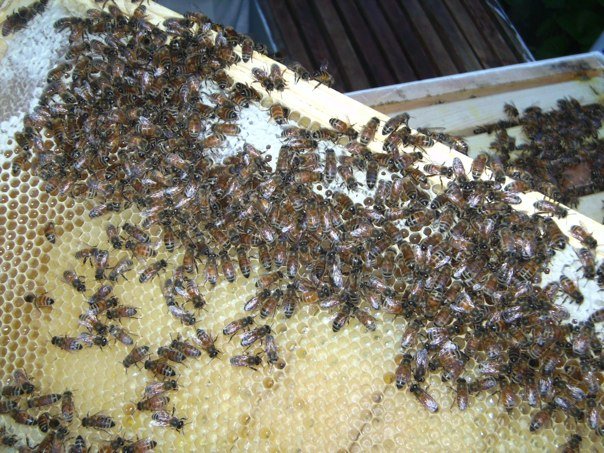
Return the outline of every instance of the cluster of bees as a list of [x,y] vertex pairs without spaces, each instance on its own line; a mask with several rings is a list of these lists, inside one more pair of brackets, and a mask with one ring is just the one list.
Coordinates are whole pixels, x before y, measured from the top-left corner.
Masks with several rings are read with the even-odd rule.
[[[581,105],[575,98],[565,98],[557,101],[558,108],[544,112],[541,108],[534,106],[529,107],[521,114],[513,104],[505,104],[504,109],[507,119],[496,123],[481,126],[473,132],[495,134],[495,139],[489,146],[495,153],[493,157],[498,165],[504,167],[506,174],[525,186],[526,190],[537,190],[562,203],[576,207],[579,197],[604,190],[604,140],[598,137],[598,131],[604,118],[604,107],[600,104]],[[520,124],[525,143],[517,143],[515,138],[509,135],[507,129]]]
[[[18,448],[20,452],[47,452],[64,451],[70,434],[69,430],[76,419],[74,397],[72,391],[65,391],[61,393],[53,393],[34,396],[39,392],[23,370],[17,369],[12,373],[12,382],[2,387],[2,397],[0,401],[0,414],[8,414],[15,423],[31,427],[37,427],[45,436],[41,442],[36,445],[31,446],[28,438],[24,442],[4,426],[0,426],[0,445],[5,447]],[[118,437],[99,447],[98,451],[105,452],[122,451],[126,453],[138,453],[151,450],[156,446],[156,442],[150,439],[139,439],[131,441]],[[80,427],[105,431],[115,426],[115,422],[108,416],[100,414],[88,415],[80,419]],[[89,449],[83,436],[77,435],[69,447],[69,453],[86,453]]]
[[[225,144],[225,135],[239,133],[240,111],[262,99],[260,92],[286,89],[281,66],[253,69],[254,86],[234,82],[224,69],[254,55],[248,38],[215,24],[196,12],[165,20],[161,29],[147,21],[143,4],[128,18],[113,4],[106,11],[90,10],[85,18],[63,18],[54,27],[70,32],[66,60],[48,74],[48,84],[35,111],[24,119],[24,129],[15,136],[19,151],[11,170],[16,173],[26,167],[44,179],[43,188],[53,195],[98,199],[89,216],[98,217],[135,205],[145,218],[140,226],[124,226],[133,255],[152,257],[146,230],[153,225],[161,227],[165,249],[185,248],[182,262],[162,284],[168,311],[189,327],[196,323],[195,315],[176,301],[177,296],[201,309],[206,304],[195,279],[214,287],[222,277],[229,282],[251,277],[251,255],[257,255],[262,274],[256,282],[257,293],[242,306],[250,314],[225,326],[224,335],[240,334],[243,348],[260,341],[265,347],[262,355],[241,354],[230,359],[232,365],[259,368],[265,354],[268,362],[283,367],[270,326],[251,327],[256,315],[265,320],[281,309],[286,319],[305,313],[299,307],[313,305],[333,313],[332,330],[337,333],[353,320],[371,332],[379,327],[375,312],[383,313],[384,322],[405,318],[400,347],[404,353],[395,371],[397,388],[406,389],[431,413],[440,407],[424,386],[428,373],[439,373],[444,381],[455,383],[457,408],[465,410],[473,393],[499,391],[502,406],[509,411],[526,402],[532,409],[531,432],[551,424],[557,411],[602,435],[600,378],[603,364],[602,348],[594,327],[604,319],[602,309],[578,325],[567,324],[569,313],[553,302],[559,295],[580,304],[584,300],[576,282],[566,277],[542,287],[540,281],[556,251],[568,247],[568,239],[551,217],[567,215],[565,209],[544,199],[534,205],[545,216],[514,211],[524,187],[515,182],[505,185],[505,174],[492,163],[493,177],[486,179],[487,155],[477,157],[468,172],[457,157],[450,166],[425,162],[423,150],[435,144],[432,136],[411,131],[405,113],[382,125],[376,117],[357,128],[336,117],[325,127],[314,131],[288,125],[288,107],[273,103],[267,119],[283,126],[283,143],[273,168],[264,153],[248,144],[218,164],[213,158]],[[196,346],[178,339],[157,351],[159,359],[149,359],[147,346],[135,346],[123,363],[126,367],[140,362],[169,388],[177,371],[169,364],[202,354]],[[604,280],[602,263],[597,271],[593,250],[598,244],[579,224],[572,232],[585,245],[578,253],[586,278]],[[184,420],[165,412],[166,397],[162,393],[150,397],[162,423],[180,430]],[[196,330],[197,343],[211,358],[219,353],[209,332]],[[142,284],[169,267],[160,259],[139,275]],[[108,257],[96,250],[89,257],[103,279]],[[374,193],[362,203],[355,203],[349,195],[364,185]],[[109,280],[130,270],[129,262],[114,265]],[[447,187],[436,197],[430,190],[430,181],[440,179]],[[313,76],[318,83],[331,84],[331,78],[324,67]],[[298,80],[311,79],[312,75],[298,65],[291,68]],[[374,152],[368,147],[380,134],[384,139],[383,152]],[[64,278],[78,290],[85,289],[77,275],[71,273]],[[114,247],[123,240],[115,227],[107,232]],[[70,351],[72,342],[60,336],[51,342]],[[314,189],[323,184],[331,188],[323,195]],[[389,180],[378,177],[388,171],[393,175]]]
[[[157,358],[150,358],[150,347],[146,345],[136,345],[133,336],[127,329],[112,322],[135,318],[142,314],[139,308],[120,304],[118,298],[112,295],[115,284],[121,279],[126,279],[129,272],[134,270],[134,258],[144,262],[157,256],[157,244],[152,244],[150,234],[127,222],[120,229],[109,222],[105,229],[109,243],[117,250],[126,250],[131,254],[112,263],[109,251],[95,247],[89,247],[76,251],[75,258],[94,267],[95,280],[102,283],[87,300],[87,310],[79,316],[78,324],[87,329],[76,336],[63,335],[51,337],[51,344],[67,352],[81,351],[86,347],[106,347],[109,343],[107,337],[111,336],[119,343],[132,348],[122,361],[124,368],[141,365],[160,381],[146,384],[143,397],[136,405],[137,410],[145,412],[151,411],[151,426],[170,427],[178,431],[183,430],[186,418],[179,418],[165,409],[170,400],[166,392],[178,390],[178,373],[174,366],[182,363],[189,358],[200,358],[204,352],[212,359],[217,357],[220,353],[211,334],[200,328],[195,329],[192,343],[179,335],[168,344],[157,348]],[[163,284],[163,292],[168,312],[186,326],[194,326],[197,322],[195,313],[184,308],[189,302],[198,313],[207,304],[194,279],[187,276],[195,273],[196,259],[188,250],[183,258],[183,264],[174,269],[173,278],[167,278]],[[237,334],[241,334],[241,347],[249,348],[261,339],[268,362],[280,368],[285,367],[285,362],[279,357],[277,344],[269,326],[265,325],[253,328],[254,319],[251,315],[231,322],[223,328],[223,334],[231,338]],[[138,276],[138,283],[151,282],[167,265],[166,260],[159,260],[145,266]],[[38,295],[31,293],[24,296],[25,301],[33,304],[39,310],[52,309],[56,301],[46,293]],[[64,282],[81,294],[88,290],[84,278],[72,270],[66,270],[63,274]],[[93,418],[89,417],[82,420],[82,426],[103,429],[111,429],[116,424],[107,416],[99,414]],[[254,369],[262,362],[261,356],[244,354],[231,357],[230,362],[233,366],[242,366]],[[54,223],[50,222],[42,230],[49,243],[55,244],[58,236]],[[167,251],[173,252],[176,246],[165,236],[164,245]],[[177,296],[185,302],[178,304]]]
[[47,6],[49,0],[39,0],[28,6],[21,7],[16,11],[9,15],[7,17],[2,23],[2,36],[7,36],[20,30],[24,29],[27,25],[35,16],[43,13]]

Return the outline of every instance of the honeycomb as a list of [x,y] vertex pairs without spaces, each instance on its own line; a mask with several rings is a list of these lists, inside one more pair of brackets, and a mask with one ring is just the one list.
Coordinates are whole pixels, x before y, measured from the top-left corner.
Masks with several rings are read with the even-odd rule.
[[[502,407],[499,394],[483,393],[470,399],[469,409],[461,413],[454,405],[454,392],[435,373],[426,378],[430,393],[442,406],[436,415],[424,410],[410,392],[396,390],[393,371],[401,359],[398,346],[406,321],[379,312],[375,315],[379,327],[371,333],[355,322],[335,335],[331,330],[332,314],[313,306],[301,307],[287,323],[281,310],[268,322],[276,333],[285,369],[262,365],[257,371],[230,366],[228,358],[243,352],[235,337],[231,341],[220,332],[227,323],[244,315],[243,304],[257,292],[254,283],[260,268],[255,257],[250,278],[201,287],[208,304],[196,325],[217,336],[216,345],[222,354],[211,360],[206,354],[176,366],[180,391],[168,394],[176,416],[187,418],[183,432],[152,426],[150,413],[135,411],[135,402],[141,399],[146,384],[153,380],[148,372],[133,366],[126,371],[121,362],[131,348],[111,340],[108,346],[69,353],[50,345],[51,337],[77,333],[79,316],[86,307],[86,299],[96,287],[93,267],[74,258],[77,251],[94,245],[110,250],[111,264],[130,254],[110,249],[105,232],[106,225],[140,224],[142,217],[133,209],[91,220],[87,214],[95,202],[48,195],[39,178],[25,171],[15,178],[10,171],[13,143],[5,136],[0,177],[0,289],[2,293],[0,349],[0,381],[10,385],[12,372],[23,368],[41,394],[72,390],[78,418],[99,412],[111,416],[117,424],[108,433],[71,425],[70,440],[80,433],[89,444],[99,444],[119,434],[130,439],[151,438],[157,441],[157,451],[237,450],[256,449],[275,451],[307,450],[494,451],[524,450],[543,451],[564,444],[573,432],[582,435],[584,451],[601,451],[601,439],[584,426],[558,416],[554,424],[533,435],[528,432],[531,415],[525,403],[507,413]],[[148,263],[135,260],[135,269],[114,287],[113,293],[124,303],[140,308],[139,318],[122,320],[121,326],[132,332],[136,345],[148,344],[153,351],[180,335],[191,340],[191,331],[166,311],[161,288],[163,276],[141,285],[136,276]],[[34,445],[45,437],[38,429],[15,424],[4,414],[0,419],[10,432]],[[35,41],[35,27],[51,23],[65,11],[53,6],[30,26],[29,35],[16,38]],[[23,299],[26,294],[47,292],[56,301],[51,310],[37,309]],[[83,276],[88,288],[84,296],[63,281],[63,271],[68,268]],[[157,259],[165,259],[171,268],[182,261],[184,250],[178,247],[172,254],[159,247]],[[10,112],[14,117],[1,124],[2,133],[8,136],[7,130],[25,111],[22,103]],[[53,245],[41,233],[49,221],[55,222],[57,237]],[[250,130],[263,129],[267,144],[274,140],[262,117],[262,127],[250,116]],[[152,243],[161,241],[159,228],[150,228]],[[26,87],[33,93],[40,82],[35,80]],[[562,262],[570,262],[574,257],[560,253]]]

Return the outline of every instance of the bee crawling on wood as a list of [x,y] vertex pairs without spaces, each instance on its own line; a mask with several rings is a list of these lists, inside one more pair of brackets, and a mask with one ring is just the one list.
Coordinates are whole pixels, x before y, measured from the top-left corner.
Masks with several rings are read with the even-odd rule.
[[325,63],[320,66],[320,69],[312,74],[313,79],[318,82],[314,89],[319,87],[320,85],[324,85],[329,88],[332,87],[335,82],[334,77],[327,71],[328,67],[328,63]]

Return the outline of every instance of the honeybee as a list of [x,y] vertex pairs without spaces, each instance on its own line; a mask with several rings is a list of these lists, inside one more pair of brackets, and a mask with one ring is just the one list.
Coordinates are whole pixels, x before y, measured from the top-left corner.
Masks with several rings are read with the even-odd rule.
[[337,118],[330,118],[329,123],[333,129],[337,131],[340,135],[347,136],[351,140],[355,140],[358,136],[358,132],[349,124],[344,121]]
[[377,162],[373,158],[367,162],[366,179],[366,184],[369,189],[373,189],[376,185],[379,167]]
[[86,453],[90,450],[87,446],[85,439],[80,435],[78,435],[75,440],[73,445],[69,448],[69,453]]
[[170,400],[168,396],[163,395],[159,394],[161,395],[156,395],[142,400],[138,402],[136,406],[138,411],[154,411],[163,410]]
[[69,352],[78,351],[84,348],[77,338],[66,336],[53,336],[50,343],[64,350]]
[[367,329],[371,331],[375,331],[377,327],[375,318],[364,310],[360,309],[356,309],[354,312],[354,316],[357,318],[360,323],[364,325]]
[[379,119],[375,117],[372,117],[363,128],[359,136],[359,140],[363,145],[367,145],[374,140],[376,133],[380,123]]
[[337,171],[344,181],[348,190],[354,191],[358,188],[359,184],[354,175],[353,168],[348,165],[340,165],[337,167]]
[[249,258],[247,254],[247,249],[244,247],[237,247],[237,256],[239,268],[242,274],[245,278],[249,278],[251,271],[251,264]]
[[121,276],[125,278],[124,274],[132,269],[134,264],[130,259],[126,258],[122,258],[115,266],[110,273],[108,277],[110,281],[115,282]]
[[244,305],[244,311],[253,311],[269,297],[271,293],[269,289],[264,289],[258,293],[253,297],[248,300]]
[[287,124],[290,113],[290,109],[278,103],[275,103],[270,106],[269,110],[271,118],[279,125]]
[[115,426],[115,421],[109,416],[98,413],[92,416],[88,415],[81,420],[82,426],[101,430],[107,430]]
[[429,136],[421,134],[410,134],[406,136],[408,146],[413,146],[414,150],[418,148],[423,151],[425,151],[424,147],[425,148],[434,146],[434,140]]
[[169,347],[161,346],[163,347],[158,348],[157,353],[159,356],[167,360],[167,361],[171,361],[177,363],[182,363],[188,357],[183,353],[176,349]]
[[52,308],[52,306],[55,302],[54,299],[49,296],[45,293],[40,295],[36,295],[31,293],[24,295],[24,300],[29,303],[32,303],[37,309],[44,308]]
[[327,71],[328,67],[328,63],[323,63],[318,71],[313,72],[312,77],[314,80],[318,82],[315,89],[322,84],[328,87],[332,87],[335,82],[333,76]]
[[98,249],[95,247],[88,247],[90,248],[85,248],[77,251],[74,255],[76,259],[81,260],[83,260],[83,264],[85,264],[89,259],[91,263],[93,258],[94,254],[98,252]]
[[34,408],[38,408],[54,404],[61,400],[62,394],[49,394],[27,399],[27,405],[30,409]]
[[139,283],[144,283],[151,280],[158,275],[161,270],[167,268],[167,263],[163,258],[151,265],[141,272],[139,279]]
[[56,237],[55,224],[52,222],[48,222],[44,228],[43,233],[47,240],[53,244],[56,242]]
[[101,349],[108,345],[107,339],[102,335],[95,335],[89,332],[81,332],[78,336],[77,340],[81,342],[90,348],[97,345]]
[[151,425],[155,426],[164,427],[170,427],[180,432],[184,427],[184,423],[187,418],[179,418],[174,416],[174,408],[171,414],[165,410],[161,410],[153,413]]
[[122,248],[122,240],[119,234],[117,227],[111,224],[108,224],[106,228],[106,233],[110,243],[112,244],[113,248],[118,250]]
[[290,65],[290,69],[294,72],[295,76],[295,80],[296,84],[299,80],[309,81],[311,78],[311,73],[306,69],[299,63],[298,62],[294,62]]
[[106,203],[100,204],[96,206],[89,211],[89,217],[93,219],[93,218],[97,218],[107,214],[111,212],[118,212],[121,208],[121,204],[116,202]]
[[[35,389],[35,387],[22,369],[16,369],[12,374],[14,385],[22,391],[18,394],[26,393],[24,394],[31,394]],[[3,388],[8,388],[11,386],[7,386]],[[8,396],[4,394],[4,390],[2,395]]]
[[159,378],[172,377],[176,376],[176,371],[163,360],[161,359],[154,360],[146,360],[144,364],[144,368],[152,372],[155,376]]
[[52,424],[55,428],[60,426],[60,422],[56,419],[51,417],[51,415],[47,412],[42,412],[37,418],[37,425],[41,432],[46,433],[51,427]]
[[125,244],[125,248],[131,252],[134,257],[145,259],[148,258],[157,256],[157,252],[151,244],[142,243],[128,240]]
[[473,179],[478,181],[482,175],[487,164],[488,164],[489,156],[484,153],[480,153],[472,162],[470,171]]
[[107,330],[107,326],[100,321],[95,315],[89,313],[85,313],[80,315],[78,319],[78,323],[84,327],[90,332],[94,331],[101,335],[106,334]]
[[431,413],[435,413],[438,411],[439,407],[437,403],[431,395],[430,395],[423,389],[417,384],[412,384],[409,389],[410,391],[422,405],[426,409]]
[[75,408],[73,399],[73,395],[71,391],[66,391],[62,394],[61,409],[61,416],[65,422],[70,423],[72,422],[74,416]]
[[241,57],[243,61],[243,62],[247,62],[252,58],[253,54],[254,43],[252,39],[248,37],[245,37],[241,43]]
[[9,434],[4,426],[0,426],[0,445],[2,445],[10,448],[11,447],[15,447],[19,441],[19,439],[16,435],[10,434]]
[[523,181],[512,181],[511,183],[507,184],[504,188],[505,192],[518,193],[522,193],[530,191],[532,189],[531,185]]
[[66,270],[63,274],[64,281],[66,282],[74,288],[79,292],[87,291],[82,277],[78,276],[74,271]]
[[575,282],[574,283],[571,279],[564,275],[561,275],[559,281],[561,290],[565,293],[574,301],[578,304],[581,304],[584,300],[584,296],[579,290]]
[[139,228],[129,223],[125,223],[122,227],[123,230],[134,239],[139,242],[145,244],[150,242],[150,236]]
[[604,321],[604,308],[600,308],[592,313],[588,318],[586,321],[586,325],[592,326],[595,324],[600,323]]
[[247,367],[257,371],[255,367],[259,366],[262,362],[261,356],[244,354],[242,355],[237,355],[230,358],[230,362],[232,366],[243,367]]
[[[265,289],[271,287],[285,277],[281,271],[274,271],[274,272],[262,275],[258,279],[255,286],[261,289]],[[270,261],[270,254],[269,259]]]
[[273,335],[269,334],[265,337],[265,352],[267,356],[268,362],[277,366],[277,368],[281,369],[285,367],[285,362],[279,358],[277,345]]
[[395,380],[397,389],[402,389],[406,385],[411,382],[412,375],[411,368],[411,362],[413,359],[410,354],[404,354],[402,359],[396,369],[395,374]]
[[[0,400],[0,414],[8,414],[19,407],[16,401],[6,400]],[[12,396],[10,395],[2,395],[5,396]]]
[[134,344],[134,341],[130,334],[125,329],[112,324],[109,327],[108,331],[114,338],[122,343],[127,346],[130,346]]
[[257,341],[263,339],[267,335],[271,333],[271,329],[269,325],[264,325],[251,330],[246,332],[242,334],[241,341],[241,346],[245,347],[249,347]]
[[168,310],[170,314],[181,321],[184,325],[191,326],[196,323],[196,319],[193,313],[189,312],[181,307],[172,300],[168,305]]
[[408,126],[408,122],[410,118],[409,114],[405,112],[398,114],[386,121],[382,129],[382,135],[386,136],[390,134],[397,129],[402,125]]
[[254,318],[250,316],[246,316],[246,317],[236,320],[226,325],[223,330],[223,335],[228,336],[230,335],[231,337],[241,330],[245,329],[254,323]]
[[208,333],[202,329],[197,329],[196,334],[196,338],[201,346],[208,354],[212,358],[216,357],[220,352],[215,346],[215,339]]
[[95,269],[95,278],[98,282],[105,278],[104,272],[108,265],[108,259],[109,255],[108,251],[104,250],[98,250],[98,248],[92,256],[91,261]]
[[585,279],[594,279],[596,275],[596,267],[595,257],[589,249],[585,248],[582,248],[575,251],[581,263]]
[[25,411],[17,409],[14,409],[10,414],[12,418],[16,423],[28,426],[33,426],[37,424],[37,418]]
[[540,213],[544,213],[561,218],[565,218],[569,212],[566,209],[559,205],[546,200],[537,200],[533,205]]
[[28,154],[24,153],[19,153],[13,160],[11,166],[11,171],[13,175],[14,176],[18,176],[21,172],[23,168],[27,168],[28,164],[28,158],[29,160]]
[[357,309],[352,305],[346,302],[343,306],[333,319],[332,322],[332,331],[336,332],[340,331],[348,322],[353,314]]
[[167,380],[169,381],[153,382],[146,386],[144,392],[144,398],[150,398],[159,395],[168,391],[178,390],[178,383],[174,380]]
[[152,439],[148,438],[143,438],[125,445],[122,449],[123,453],[146,453],[154,450],[158,443]]
[[36,15],[42,13],[45,9],[48,3],[48,0],[40,0],[28,6],[21,7],[15,12],[7,16],[5,20],[2,24],[2,36],[7,36],[20,30],[26,27],[31,19]]
[[468,395],[468,385],[465,379],[460,377],[461,378],[457,378],[456,395],[455,399],[459,410],[464,411],[467,409],[469,396]]
[[273,82],[265,70],[257,67],[253,67],[251,72],[256,82],[260,83],[261,86],[268,92],[272,91],[275,87]]
[[567,442],[560,447],[561,453],[580,453],[580,448],[582,441],[582,435],[574,434],[570,436]]
[[592,235],[585,230],[586,229],[579,225],[573,225],[570,229],[571,235],[576,239],[581,242],[584,246],[590,249],[594,249],[598,246],[597,242]]
[[283,78],[283,74],[285,71],[285,69],[281,70],[278,64],[272,63],[270,70],[269,78],[273,85],[275,90],[279,91],[283,91],[285,89],[286,85],[285,79]]

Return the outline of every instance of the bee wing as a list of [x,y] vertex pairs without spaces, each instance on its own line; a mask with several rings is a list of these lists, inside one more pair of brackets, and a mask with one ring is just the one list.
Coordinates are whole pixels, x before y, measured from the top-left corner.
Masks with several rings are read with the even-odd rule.
[[153,426],[160,427],[165,427],[169,425],[169,422],[171,417],[170,413],[164,410],[160,410],[153,413],[152,418],[152,420],[150,424]]

